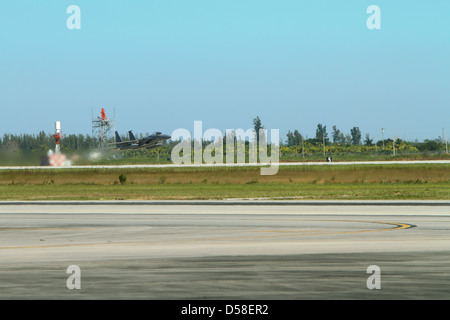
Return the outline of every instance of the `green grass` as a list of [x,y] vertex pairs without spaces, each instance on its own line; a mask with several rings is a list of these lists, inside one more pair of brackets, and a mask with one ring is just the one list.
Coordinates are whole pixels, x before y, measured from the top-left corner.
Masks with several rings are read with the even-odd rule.
[[126,184],[190,184],[195,183],[245,184],[250,182],[267,183],[311,183],[315,184],[334,183],[386,183],[409,182],[425,183],[438,182],[450,182],[450,164],[384,164],[382,165],[339,165],[335,166],[325,165],[303,166],[280,166],[277,174],[262,176],[259,167],[239,167],[167,168],[130,168],[108,169],[72,169],[0,170],[0,184],[96,184],[107,185],[121,182],[119,178],[122,174],[126,179]]
[[387,199],[396,200],[415,199],[429,200],[450,200],[450,164],[420,164],[404,165],[377,165],[309,166],[282,166],[275,176],[261,176],[259,167],[209,168],[167,168],[123,169],[53,169],[31,170],[0,170],[0,200],[125,200],[140,199],[144,200],[179,199],[210,199],[255,198],[320,199]]
[[151,200],[174,199],[182,200],[250,198],[301,199],[309,199],[352,200],[356,199],[379,200],[401,200],[412,199],[417,200],[450,199],[450,187],[448,183],[429,183],[425,184],[407,183],[398,183],[394,184],[386,183],[369,184],[365,183],[339,184],[326,184],[322,185],[299,183],[266,183],[262,184],[257,182],[244,184],[167,184],[145,185],[99,185],[83,184],[61,185],[48,184],[42,185],[0,185],[0,200],[132,200]]

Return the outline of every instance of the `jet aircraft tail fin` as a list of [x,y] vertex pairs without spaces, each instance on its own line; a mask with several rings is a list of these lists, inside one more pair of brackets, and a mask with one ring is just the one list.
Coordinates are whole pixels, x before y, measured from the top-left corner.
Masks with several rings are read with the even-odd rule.
[[118,143],[122,142],[122,140],[119,135],[117,131],[115,131],[115,139],[116,143]]
[[133,131],[129,131],[129,137],[130,141],[136,141],[136,139],[133,133],[131,132]]

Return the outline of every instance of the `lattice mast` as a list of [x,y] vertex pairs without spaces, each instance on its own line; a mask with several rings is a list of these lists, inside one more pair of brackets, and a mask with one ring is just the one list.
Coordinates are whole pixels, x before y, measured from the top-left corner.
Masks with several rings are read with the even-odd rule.
[[100,117],[95,118],[92,113],[92,134],[95,139],[99,142],[100,147],[105,147],[109,143],[114,142],[115,132],[115,108],[114,111],[114,115],[112,119],[107,117],[106,113],[104,108],[101,109]]

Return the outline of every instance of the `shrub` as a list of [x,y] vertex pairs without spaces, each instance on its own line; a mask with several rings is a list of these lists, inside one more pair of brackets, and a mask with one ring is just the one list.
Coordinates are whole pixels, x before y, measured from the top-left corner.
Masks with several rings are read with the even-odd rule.
[[127,179],[125,175],[123,174],[122,173],[119,177],[119,181],[121,185],[122,183],[122,185],[125,184]]

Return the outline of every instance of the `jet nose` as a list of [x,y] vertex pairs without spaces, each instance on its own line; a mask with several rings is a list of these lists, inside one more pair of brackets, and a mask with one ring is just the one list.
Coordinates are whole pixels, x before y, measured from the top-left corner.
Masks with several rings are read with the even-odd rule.
[[160,136],[165,140],[167,140],[171,138],[171,136],[169,135],[164,134]]

